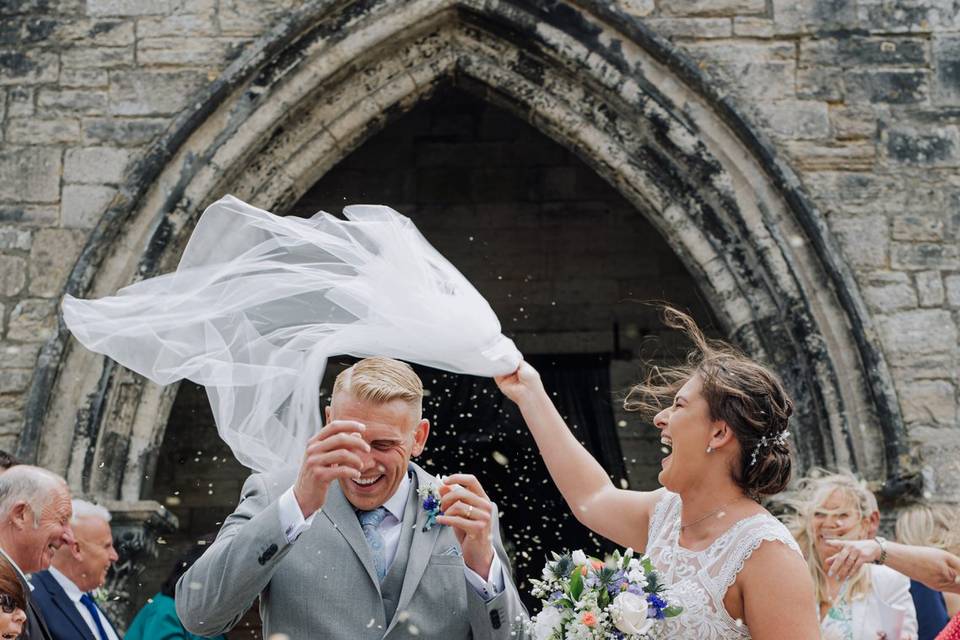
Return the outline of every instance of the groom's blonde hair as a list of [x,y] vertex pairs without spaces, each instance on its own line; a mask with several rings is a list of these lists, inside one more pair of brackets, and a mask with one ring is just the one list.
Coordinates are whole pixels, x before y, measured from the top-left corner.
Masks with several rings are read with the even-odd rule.
[[373,357],[361,360],[339,374],[335,380],[333,391],[334,396],[341,392],[347,393],[355,399],[380,404],[399,399],[409,403],[420,411],[423,397],[423,383],[409,364],[391,358],[381,357]]

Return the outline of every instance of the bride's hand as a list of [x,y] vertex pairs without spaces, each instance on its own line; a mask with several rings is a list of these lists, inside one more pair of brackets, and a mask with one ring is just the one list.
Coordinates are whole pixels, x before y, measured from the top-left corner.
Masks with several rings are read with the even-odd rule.
[[519,405],[525,398],[534,393],[542,392],[543,388],[539,373],[526,361],[521,361],[517,370],[510,374],[493,378],[503,394]]

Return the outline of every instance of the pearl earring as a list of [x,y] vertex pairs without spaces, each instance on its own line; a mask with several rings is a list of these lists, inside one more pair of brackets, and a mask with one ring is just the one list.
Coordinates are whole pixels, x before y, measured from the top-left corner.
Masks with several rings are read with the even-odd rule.
[[706,449],[706,453],[710,454],[713,450],[711,446],[708,446]]

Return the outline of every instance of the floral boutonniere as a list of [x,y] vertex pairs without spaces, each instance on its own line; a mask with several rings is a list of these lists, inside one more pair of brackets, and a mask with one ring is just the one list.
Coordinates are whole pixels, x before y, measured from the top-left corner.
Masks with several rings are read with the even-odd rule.
[[96,603],[100,606],[104,606],[108,602],[109,598],[109,594],[105,588],[101,586],[91,592],[91,596]]
[[[440,507],[441,498],[437,484],[430,483],[429,485],[418,487],[417,492],[422,501],[422,507],[427,514],[427,518],[423,526],[422,531],[429,531],[433,526],[437,525],[436,517],[443,514]],[[438,482],[442,482],[442,479],[438,478]]]

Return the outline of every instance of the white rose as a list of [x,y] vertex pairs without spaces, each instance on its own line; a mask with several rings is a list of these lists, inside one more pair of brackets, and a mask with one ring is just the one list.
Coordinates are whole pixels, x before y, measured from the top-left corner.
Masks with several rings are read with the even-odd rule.
[[645,598],[630,592],[622,592],[613,600],[613,620],[617,629],[626,634],[645,634],[652,626],[655,620],[647,618],[648,605]]
[[553,607],[547,607],[534,617],[531,622],[532,626],[531,632],[534,640],[547,640],[559,627],[562,622],[562,613],[557,609]]
[[576,566],[581,566],[587,564],[587,558],[585,554],[582,550],[577,550],[572,553],[572,560]]

